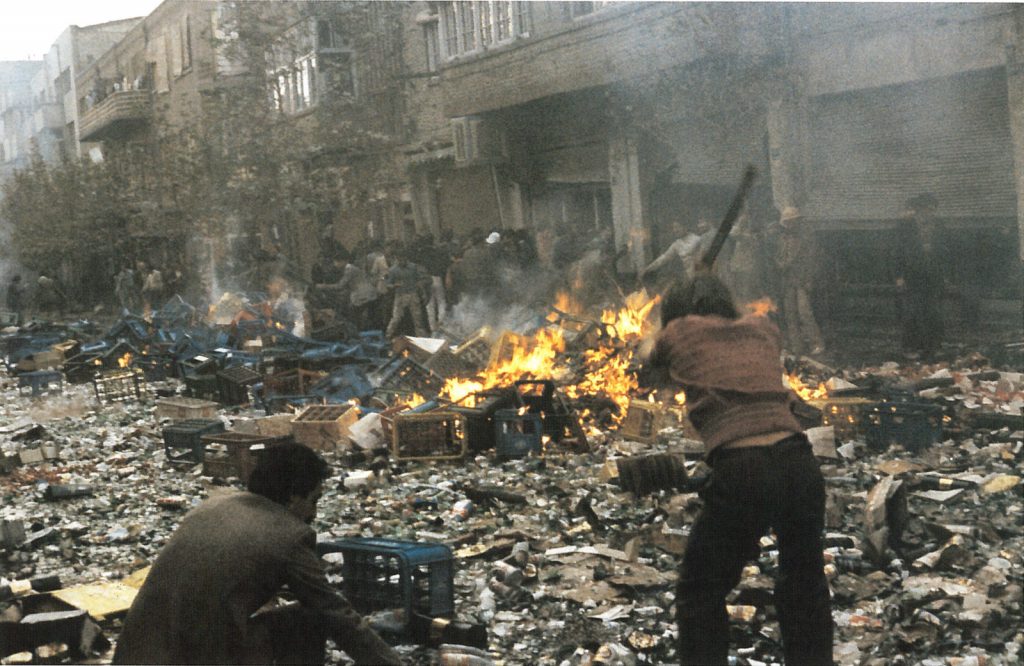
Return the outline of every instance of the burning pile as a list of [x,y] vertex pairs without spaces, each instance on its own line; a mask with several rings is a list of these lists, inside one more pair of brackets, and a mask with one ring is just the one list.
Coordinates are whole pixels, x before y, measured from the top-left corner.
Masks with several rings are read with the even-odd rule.
[[[577,401],[596,398],[610,401],[618,410],[610,416],[613,422],[620,423],[627,412],[631,399],[642,393],[636,371],[642,345],[651,342],[657,328],[651,315],[660,299],[659,295],[649,296],[645,290],[626,295],[622,307],[602,310],[599,318],[589,317],[580,304],[565,292],[559,292],[547,320],[549,325],[536,331],[533,335],[518,335],[507,331],[502,337],[487,367],[475,375],[449,378],[440,396],[452,402],[471,405],[474,394],[490,389],[508,387],[522,379],[553,379],[570,399]],[[807,385],[797,372],[782,375],[782,385],[790,388],[805,401],[826,399],[829,395],[824,384]],[[567,350],[567,334],[579,334],[589,330],[593,335],[587,339],[588,346],[577,354]],[[745,309],[756,316],[767,316],[778,309],[769,298],[746,304]],[[681,391],[672,396],[675,406],[685,405],[685,394]],[[584,408],[580,415],[585,419],[593,415]]]
[[[528,336],[505,333],[486,368],[473,377],[458,377],[448,380],[441,395],[452,402],[460,402],[474,393],[497,387],[506,387],[525,379],[552,379],[559,383],[567,396],[575,400],[585,396],[602,397],[612,401],[619,409],[618,419],[625,414],[630,398],[638,389],[637,377],[633,369],[634,355],[640,344],[654,329],[649,315],[660,298],[641,291],[629,295],[620,309],[607,309],[602,312],[599,322],[585,319],[582,308],[566,292],[559,293],[547,326]],[[571,323],[595,330],[596,346],[584,350],[579,357],[566,353],[566,329]]]

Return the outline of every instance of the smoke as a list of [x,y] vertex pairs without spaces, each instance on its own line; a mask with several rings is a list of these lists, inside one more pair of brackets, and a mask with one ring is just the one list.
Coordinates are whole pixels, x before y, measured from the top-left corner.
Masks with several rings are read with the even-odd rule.
[[442,327],[452,334],[467,338],[485,326],[496,332],[507,330],[519,333],[528,333],[543,325],[545,308],[552,303],[558,279],[554,273],[539,264],[522,267],[503,264],[497,268],[494,283],[480,286],[479,290],[474,293],[464,295],[442,323]]

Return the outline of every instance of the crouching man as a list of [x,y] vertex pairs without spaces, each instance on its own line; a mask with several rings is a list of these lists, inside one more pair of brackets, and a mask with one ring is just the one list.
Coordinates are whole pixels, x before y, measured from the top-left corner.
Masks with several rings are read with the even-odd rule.
[[[248,491],[211,498],[186,515],[158,557],[126,617],[112,663],[119,664],[209,664],[324,663],[324,642],[328,637],[360,664],[402,664],[400,657],[368,625],[341,594],[330,585],[315,550],[315,532],[310,528],[329,468],[323,459],[309,448],[296,444],[284,444],[264,450],[249,480]],[[285,586],[299,604],[260,611]]]

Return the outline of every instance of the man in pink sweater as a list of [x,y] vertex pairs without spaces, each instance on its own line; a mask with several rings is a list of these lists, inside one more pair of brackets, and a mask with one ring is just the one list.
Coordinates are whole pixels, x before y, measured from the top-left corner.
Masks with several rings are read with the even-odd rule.
[[780,330],[766,317],[739,317],[727,287],[713,275],[701,274],[670,291],[663,306],[663,326],[651,361],[667,367],[670,375],[686,392],[689,418],[704,440],[712,475],[701,493],[705,508],[692,527],[680,568],[676,604],[681,664],[727,664],[730,622],[724,605],[727,594],[739,582],[744,565],[758,556],[760,538],[773,528],[779,548],[779,571],[775,595],[786,663],[802,666],[832,663],[832,623],[827,582],[823,570],[824,482],[811,448],[790,408],[793,396],[782,384]]

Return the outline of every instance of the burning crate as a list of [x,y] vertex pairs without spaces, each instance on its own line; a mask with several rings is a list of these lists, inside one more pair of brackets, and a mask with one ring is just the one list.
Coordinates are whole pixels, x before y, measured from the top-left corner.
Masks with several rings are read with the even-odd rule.
[[498,458],[504,460],[524,457],[532,453],[541,454],[543,442],[543,423],[540,415],[533,413],[520,413],[520,410],[510,409],[501,409],[496,412],[494,417],[495,437],[495,447]]
[[100,353],[94,352],[81,352],[65,362],[64,369],[66,378],[69,383],[76,384],[85,383],[91,381],[95,376],[97,370],[102,367],[103,363]]
[[[850,441],[864,436],[867,428],[867,415],[877,402],[861,397],[850,397],[848,398],[833,398],[820,403],[820,408],[822,413],[822,426],[834,426],[837,441]],[[812,406],[819,406],[816,401],[811,401]]]
[[347,439],[349,427],[360,418],[358,408],[348,404],[338,404],[306,407],[292,422],[292,433],[296,441],[313,449],[323,451],[334,451]]
[[18,382],[19,392],[23,395],[27,392],[23,390],[29,388],[33,397],[41,395],[44,391],[49,393],[49,385],[56,384],[56,392],[60,394],[63,390],[63,378],[60,371],[52,370],[38,370],[40,371],[28,372],[18,375]]
[[405,358],[397,358],[388,363],[370,378],[378,386],[383,388],[414,393],[425,396],[436,396],[443,387],[443,380],[438,376],[412,359],[405,356]]
[[494,416],[498,410],[515,405],[515,395],[510,389],[492,389],[475,393],[465,397],[462,401],[450,408],[454,412],[461,415],[465,418],[468,446],[474,451],[482,451],[496,447]]
[[205,446],[202,440],[203,435],[217,434],[225,431],[223,422],[217,419],[189,419],[167,426],[163,431],[163,439],[167,460],[172,463],[198,464],[203,462]]
[[446,348],[442,348],[428,358],[423,365],[427,369],[441,377],[449,378],[453,377],[466,376],[472,374],[476,369],[474,365],[464,360]]
[[625,417],[620,426],[619,431],[625,438],[642,443],[652,443],[656,441],[659,430],[665,427],[667,416],[663,407],[658,404],[640,400],[631,400]]
[[456,348],[454,355],[461,361],[474,370],[478,370],[487,366],[491,353],[492,346],[488,339],[486,330],[483,330]]
[[119,370],[101,371],[94,376],[93,383],[97,401],[103,404],[141,400],[146,390],[146,383],[143,373],[139,370],[131,368],[126,368]]
[[487,363],[487,367],[496,367],[501,364],[511,361],[515,356],[517,350],[521,350],[520,353],[528,355],[536,345],[534,338],[518,334],[511,331],[504,331],[497,342],[491,349],[490,355]]
[[216,377],[220,402],[225,405],[244,405],[251,402],[249,387],[261,381],[263,375],[243,365],[224,369],[217,373]]
[[133,359],[133,365],[143,371],[147,381],[164,381],[170,377],[175,376],[176,368],[176,364],[172,355],[168,354],[144,353]]
[[543,421],[545,434],[553,441],[557,442],[566,437],[576,439],[580,446],[586,447],[587,440],[577,416],[568,406],[561,395],[555,391],[554,383],[550,380],[521,380],[514,383],[520,407],[526,407],[529,412],[540,414]]
[[292,437],[270,437],[233,431],[227,431],[221,433],[201,435],[201,440],[204,446],[203,475],[224,478],[234,476],[246,482],[255,466],[257,453],[266,448],[292,440]]
[[219,405],[215,402],[186,397],[158,399],[155,414],[157,418],[165,418],[175,421],[181,421],[201,419],[209,419],[215,417]]
[[354,538],[333,542],[323,542],[316,544],[320,555],[335,552],[342,553],[343,592],[356,610],[364,614],[391,609],[408,624],[414,614],[431,618],[450,617],[454,616],[454,562],[451,549],[443,544],[416,542],[377,538]]
[[883,451],[894,445],[899,445],[908,451],[916,453],[938,442],[942,434],[943,412],[940,406],[928,403],[916,402],[880,402],[873,406],[867,414],[867,424],[866,440],[869,447],[878,451]]
[[464,458],[467,448],[465,423],[461,415],[447,411],[436,410],[424,413],[398,413],[393,417],[391,455],[395,460],[454,460]]

